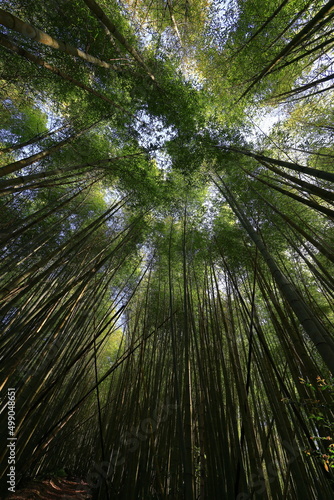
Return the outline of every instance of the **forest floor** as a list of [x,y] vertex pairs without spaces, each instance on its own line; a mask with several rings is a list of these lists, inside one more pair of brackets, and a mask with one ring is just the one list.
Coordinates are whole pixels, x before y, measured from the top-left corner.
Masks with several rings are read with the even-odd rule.
[[53,479],[35,480],[27,484],[24,488],[20,489],[6,497],[6,500],[89,500],[93,498],[87,483],[79,479],[74,479],[72,480],[60,478],[51,478]]

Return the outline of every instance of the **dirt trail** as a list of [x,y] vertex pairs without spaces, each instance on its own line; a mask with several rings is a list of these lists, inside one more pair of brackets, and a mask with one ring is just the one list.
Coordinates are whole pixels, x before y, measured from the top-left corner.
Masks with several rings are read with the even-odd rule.
[[8,500],[88,500],[93,499],[89,488],[86,482],[79,479],[73,480],[57,478],[48,479],[37,481],[33,481],[23,488],[14,493],[11,493],[10,496],[4,497]]

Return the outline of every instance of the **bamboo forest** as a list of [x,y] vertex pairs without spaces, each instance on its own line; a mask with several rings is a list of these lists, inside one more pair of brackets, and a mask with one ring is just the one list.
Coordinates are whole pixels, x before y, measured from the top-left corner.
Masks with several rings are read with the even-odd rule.
[[0,5],[0,307],[1,311],[0,364],[1,406],[0,499],[192,500],[332,500],[334,494],[334,0],[1,0]]

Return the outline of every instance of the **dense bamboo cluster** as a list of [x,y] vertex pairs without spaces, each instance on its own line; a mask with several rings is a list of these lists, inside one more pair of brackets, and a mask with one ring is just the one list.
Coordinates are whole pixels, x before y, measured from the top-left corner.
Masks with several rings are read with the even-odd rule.
[[[263,7],[260,1],[206,2],[116,2],[81,0],[59,2],[55,12],[47,0],[28,10],[24,2],[6,0],[0,11],[1,80],[0,185],[0,242],[2,255],[0,281],[1,435],[8,436],[8,389],[15,388],[15,482],[64,471],[67,475],[85,478],[96,499],[144,500],[155,499],[213,500],[217,499],[330,500],[334,494],[334,431],[333,427],[334,359],[334,265],[333,114],[331,84],[334,2],[271,1]],[[254,106],[286,105],[284,120],[261,139],[250,138],[249,129]],[[5,440],[0,452],[0,494],[7,495],[8,449]],[[190,59],[197,68],[197,82],[184,70]]]

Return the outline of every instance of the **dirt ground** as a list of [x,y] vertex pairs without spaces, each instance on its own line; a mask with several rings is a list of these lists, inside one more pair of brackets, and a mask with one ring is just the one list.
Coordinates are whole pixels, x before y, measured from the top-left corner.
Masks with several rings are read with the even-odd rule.
[[33,481],[23,488],[18,490],[14,493],[11,493],[9,496],[1,497],[7,500],[89,500],[93,498],[89,490],[88,484],[79,479],[75,480],[71,480],[59,478],[54,478],[52,479],[48,479],[37,481]]

